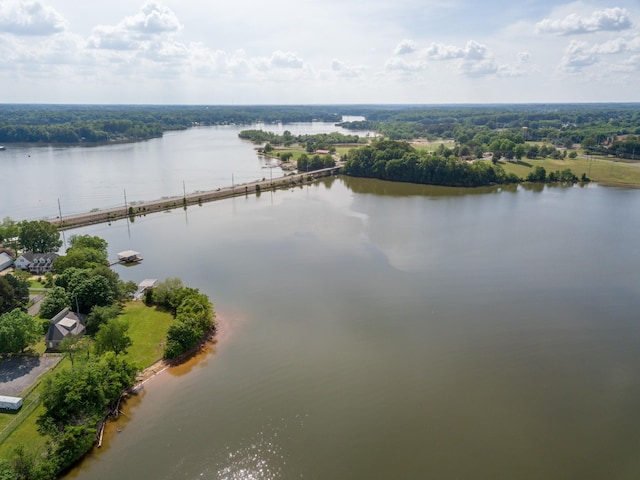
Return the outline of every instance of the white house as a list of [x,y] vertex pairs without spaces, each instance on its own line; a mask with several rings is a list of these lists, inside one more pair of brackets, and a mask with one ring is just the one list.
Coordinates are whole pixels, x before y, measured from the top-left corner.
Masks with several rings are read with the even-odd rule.
[[28,271],[33,274],[43,274],[52,270],[54,260],[60,255],[53,253],[43,253],[25,252],[15,260],[15,265],[16,269]]

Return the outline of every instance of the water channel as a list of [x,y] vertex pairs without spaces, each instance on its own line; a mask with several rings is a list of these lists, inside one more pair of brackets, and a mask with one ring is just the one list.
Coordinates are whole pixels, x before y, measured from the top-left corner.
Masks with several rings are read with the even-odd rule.
[[[476,479],[636,479],[640,473],[640,317],[640,232],[638,191],[597,186],[466,189],[443,188],[339,177],[299,188],[243,197],[67,232],[98,235],[109,241],[110,257],[127,248],[141,251],[145,260],[135,268],[116,267],[124,280],[178,276],[211,297],[222,324],[220,340],[213,350],[192,364],[155,376],[129,405],[110,441],[69,476],[81,480],[123,478],[184,479],[387,479],[391,478]],[[1,153],[5,168],[16,180],[0,192],[0,216],[29,219],[56,216],[60,197],[64,215],[119,204],[125,188],[130,201],[156,199],[192,191],[263,177],[265,160],[257,157],[251,144],[237,140],[237,126],[178,131],[147,142],[91,148],[17,147]],[[298,127],[303,131],[334,128],[317,124]]]
[[462,190],[338,177],[300,188],[228,200],[177,211],[80,229],[74,233],[98,234],[108,240],[111,252],[132,248],[142,251],[146,260],[134,268],[117,267],[124,279],[179,277],[210,295],[223,322],[223,335],[215,350],[192,365],[156,376],[132,404],[107,447],[92,456],[70,477],[85,480],[114,478],[195,479],[386,479],[390,478],[557,479],[631,479],[639,476],[640,417],[636,411],[640,400],[640,285],[638,281],[640,222],[635,221],[640,202],[638,191],[594,186]]

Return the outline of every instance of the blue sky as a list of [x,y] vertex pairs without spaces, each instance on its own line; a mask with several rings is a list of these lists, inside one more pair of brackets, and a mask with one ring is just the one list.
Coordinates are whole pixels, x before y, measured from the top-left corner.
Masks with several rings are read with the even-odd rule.
[[235,1],[177,0],[86,2],[75,0],[0,0],[0,103],[283,104],[334,103],[483,103],[640,101],[640,4],[637,0],[564,2],[547,0],[496,1],[446,0],[307,0]]

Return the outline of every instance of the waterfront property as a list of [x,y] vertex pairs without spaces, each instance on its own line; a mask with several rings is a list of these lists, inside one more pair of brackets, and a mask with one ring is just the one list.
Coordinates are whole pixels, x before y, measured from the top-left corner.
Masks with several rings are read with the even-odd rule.
[[72,312],[69,308],[65,308],[50,320],[49,328],[47,333],[46,342],[47,349],[52,350],[58,349],[61,343],[67,336],[74,335],[79,336],[84,334],[86,328],[79,315]]
[[55,253],[43,253],[25,252],[16,259],[15,264],[16,269],[28,271],[33,274],[39,275],[52,271],[54,261],[59,255]]

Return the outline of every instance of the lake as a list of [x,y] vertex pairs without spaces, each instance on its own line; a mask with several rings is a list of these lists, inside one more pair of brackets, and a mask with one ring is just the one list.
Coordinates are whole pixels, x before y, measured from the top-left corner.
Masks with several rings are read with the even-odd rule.
[[[163,137],[142,142],[95,146],[18,146],[9,144],[6,151],[0,152],[0,164],[5,172],[9,172],[13,182],[4,182],[0,195],[0,219],[9,216],[16,220],[48,219],[58,216],[60,210],[64,216],[124,205],[125,199],[129,203],[153,200],[219,188],[266,178],[282,176],[280,168],[265,168],[273,165],[273,161],[257,155],[254,144],[237,138],[241,130],[253,128],[281,133],[287,129],[294,134],[339,132],[347,134],[353,133],[327,122],[314,123],[234,125],[192,128],[184,131],[166,132]],[[363,117],[344,117],[344,121],[361,119]],[[362,136],[371,132],[354,132]]]
[[596,186],[456,189],[338,177],[300,188],[226,200],[180,210],[85,228],[66,233],[99,235],[108,241],[110,256],[126,248],[141,251],[145,259],[138,267],[115,267],[124,280],[178,276],[211,297],[222,323],[221,338],[214,350],[188,366],[163,373],[147,383],[118,422],[119,433],[69,477],[84,480],[120,478],[187,479],[455,479],[636,479],[640,473],[640,321],[640,223],[636,219],[640,204],[639,191]]

